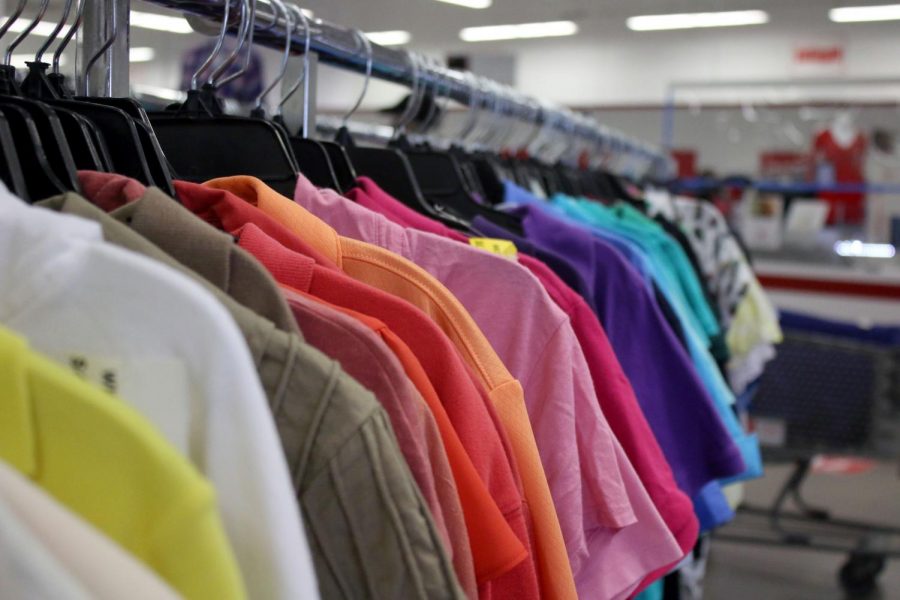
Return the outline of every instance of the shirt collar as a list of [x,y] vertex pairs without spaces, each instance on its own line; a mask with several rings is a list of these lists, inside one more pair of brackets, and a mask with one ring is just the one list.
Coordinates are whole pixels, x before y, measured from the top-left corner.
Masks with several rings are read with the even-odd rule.
[[78,178],[83,196],[94,204],[107,212],[111,211],[143,196],[147,188],[135,179],[117,174],[92,171],[78,171]]
[[177,260],[192,269],[221,290],[228,290],[230,285],[231,254],[234,242],[230,236],[205,224],[160,190],[151,187],[137,200],[111,212],[111,216],[120,222],[127,223],[132,230],[164,249]]
[[36,443],[37,443],[36,426],[27,383],[27,347],[25,341],[0,326],[0,387],[3,391],[1,408],[3,414],[0,420],[0,458],[27,476],[35,475],[37,468]]
[[315,261],[284,246],[268,235],[260,228],[252,223],[248,223],[235,232],[240,246],[255,256],[267,269],[279,283],[307,293],[310,289],[314,273]]
[[[341,245],[337,232],[326,223],[298,204],[276,192],[257,178],[246,176],[236,176],[216,179],[206,182],[205,186],[232,192],[248,203],[257,207],[307,242],[337,266],[342,267]],[[300,194],[317,194],[318,190],[304,178],[298,178],[298,189]]]
[[253,223],[283,246],[312,259],[317,264],[330,269],[337,269],[336,265],[321,253],[280,223],[256,207],[228,191],[184,181],[174,181],[175,188],[184,206],[202,219],[216,227],[233,235],[247,223]]

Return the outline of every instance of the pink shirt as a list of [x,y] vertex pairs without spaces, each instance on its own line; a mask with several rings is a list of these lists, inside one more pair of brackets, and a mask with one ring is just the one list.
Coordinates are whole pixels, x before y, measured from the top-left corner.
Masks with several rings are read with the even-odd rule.
[[591,554],[588,541],[599,529],[616,529],[636,523],[635,513],[620,472],[621,462],[617,456],[617,443],[601,411],[582,352],[567,316],[554,304],[535,277],[513,261],[424,232],[408,229],[329,190],[318,190],[301,176],[294,199],[336,229],[340,234],[378,245],[413,261],[443,283],[469,311],[511,373],[523,384],[529,416],[562,529],[573,572],[577,575],[582,568],[598,569],[607,558]]
[[[643,554],[647,562],[630,565],[631,572],[623,580],[643,572],[648,573],[632,593],[637,593],[647,584],[662,576],[694,546],[699,528],[691,500],[677,488],[672,472],[645,418],[632,389],[596,316],[584,300],[541,261],[521,253],[517,260],[536,276],[553,300],[569,317],[588,364],[599,400],[612,429],[666,526],[681,549],[680,555],[671,564],[659,563],[672,553],[667,536],[658,529],[653,532],[653,523],[645,523],[644,535],[657,538],[660,544],[634,549]],[[409,208],[383,192],[369,178],[359,178],[359,187],[349,192],[348,197],[399,224],[465,243],[469,240],[462,234]],[[580,577],[579,591],[586,594],[592,584],[589,577]],[[649,571],[647,566],[656,562],[663,565]],[[626,589],[631,584],[620,584]]]

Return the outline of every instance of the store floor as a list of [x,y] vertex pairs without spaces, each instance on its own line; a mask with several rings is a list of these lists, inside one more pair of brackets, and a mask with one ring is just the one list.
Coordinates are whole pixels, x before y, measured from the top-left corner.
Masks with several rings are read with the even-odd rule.
[[[846,557],[842,555],[776,547],[733,543],[718,539],[713,542],[705,589],[705,600],[844,600],[845,596],[837,582],[836,574]],[[881,522],[900,528],[900,481],[897,464],[881,464],[868,473],[849,475],[819,474],[811,475],[804,487],[806,499],[812,504],[825,506],[841,517]],[[768,466],[766,477],[747,486],[747,500],[757,504],[769,504],[790,470],[784,466]],[[879,579],[879,591],[871,597],[878,600],[900,600],[900,558],[890,561]]]

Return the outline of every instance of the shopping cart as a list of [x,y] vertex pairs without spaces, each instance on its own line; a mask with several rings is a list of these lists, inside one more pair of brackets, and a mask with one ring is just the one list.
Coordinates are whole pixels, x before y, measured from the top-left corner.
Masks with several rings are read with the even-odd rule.
[[[868,329],[787,312],[781,317],[786,338],[762,378],[750,411],[767,462],[790,462],[795,466],[770,507],[742,505],[734,522],[716,534],[718,539],[757,544],[785,546],[846,554],[847,558],[838,575],[842,587],[851,597],[871,594],[888,559],[900,557],[900,527],[835,518],[828,510],[808,504],[801,491],[816,456],[826,454],[896,460],[900,454],[900,328],[878,327]],[[792,500],[796,510],[787,510],[788,500]]]

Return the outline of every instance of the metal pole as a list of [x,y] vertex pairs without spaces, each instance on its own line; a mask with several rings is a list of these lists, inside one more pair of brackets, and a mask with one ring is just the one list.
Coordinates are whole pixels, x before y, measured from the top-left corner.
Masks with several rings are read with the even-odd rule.
[[84,19],[78,34],[78,50],[77,57],[78,89],[83,89],[84,69],[90,58],[98,52],[108,40],[113,31],[113,17],[116,22],[116,38],[107,52],[97,60],[92,70],[87,93],[92,96],[105,97],[125,97],[129,95],[129,59],[130,37],[129,18],[130,0],[85,0]]
[[[317,95],[318,63],[318,53],[310,51],[308,64],[309,68],[299,90],[286,101],[283,107],[283,115],[289,131],[296,132],[305,131],[308,137],[315,136]],[[303,69],[303,61],[295,60],[289,64],[284,81],[295,80],[300,74]]]
[[[472,104],[474,97],[471,78],[460,72],[448,69],[422,68],[415,78],[406,53],[402,50],[372,44],[372,77],[410,86],[416,81],[427,88],[434,89],[438,84],[447,90],[445,96],[466,105]],[[312,28],[311,49],[322,63],[365,73],[367,61],[366,52],[361,52],[356,30],[317,19],[311,22]],[[286,23],[270,7],[264,4],[259,7],[256,20],[258,28],[254,43],[278,49],[283,48]],[[220,23],[224,10],[223,0],[149,0],[154,3]],[[545,111],[534,112],[533,101],[523,96],[508,103],[508,116],[518,120],[542,125],[547,116]],[[558,119],[553,119],[547,128],[570,132],[572,116],[565,115]],[[292,36],[294,50],[298,51],[304,47],[304,35],[296,30]],[[312,90],[306,90],[312,100]]]

